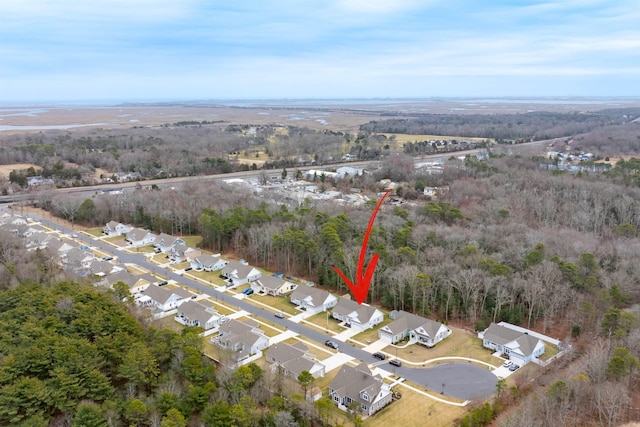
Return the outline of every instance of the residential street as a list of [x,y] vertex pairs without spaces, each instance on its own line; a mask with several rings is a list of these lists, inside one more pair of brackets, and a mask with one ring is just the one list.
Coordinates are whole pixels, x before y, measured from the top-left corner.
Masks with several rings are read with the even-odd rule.
[[[295,322],[286,318],[282,319],[275,317],[274,313],[228,294],[218,291],[211,287],[150,262],[144,254],[133,254],[119,249],[98,239],[92,238],[83,233],[77,233],[76,239],[112,255],[125,264],[135,264],[153,273],[165,277],[217,300],[278,325],[287,331],[287,337],[299,334],[323,347],[328,338],[339,341],[339,352],[322,363],[328,363],[327,371],[355,359],[363,361],[385,371],[402,377],[412,382],[425,386],[433,391],[447,396],[465,400],[485,398],[494,393],[497,377],[487,369],[468,363],[447,363],[426,368],[394,367],[386,361],[382,363],[368,352],[343,341],[355,332],[349,330],[337,335],[332,336]],[[29,216],[50,228],[69,235],[76,234],[74,230],[46,219],[30,212]]]

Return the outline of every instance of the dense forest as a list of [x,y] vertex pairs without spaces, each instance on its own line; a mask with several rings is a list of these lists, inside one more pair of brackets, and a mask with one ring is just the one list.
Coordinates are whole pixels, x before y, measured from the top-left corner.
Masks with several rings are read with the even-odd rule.
[[322,399],[312,406],[302,399],[300,386],[279,374],[272,375],[253,363],[231,371],[222,366],[218,367],[202,353],[202,338],[198,336],[200,328],[185,328],[181,334],[148,326],[146,314],[120,301],[115,292],[97,289],[90,285],[64,281],[51,286],[36,283],[24,284],[0,292],[0,425],[33,427],[56,426],[88,427],[129,426],[179,427],[202,425],[214,427],[241,426],[299,426],[320,425],[333,404]]
[[640,111],[634,107],[627,109],[615,109],[586,113],[534,112],[519,114],[425,114],[417,117],[380,120],[361,125],[360,131],[366,133],[397,133],[421,135],[442,135],[468,137],[477,137],[500,140],[543,140],[562,137],[568,137],[589,132],[595,129],[632,122],[640,116]]

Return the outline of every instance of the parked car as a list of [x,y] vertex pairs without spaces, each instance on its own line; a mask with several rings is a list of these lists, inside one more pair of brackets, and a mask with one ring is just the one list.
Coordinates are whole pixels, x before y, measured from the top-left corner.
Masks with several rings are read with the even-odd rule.
[[381,360],[385,360],[386,358],[387,357],[383,354],[379,352],[375,352],[377,353],[372,354],[373,357],[378,359]]
[[103,257],[102,260],[105,261],[110,261],[114,259],[113,256],[105,256],[107,257]]
[[188,267],[184,268],[185,273],[187,271],[193,270],[192,269],[192,267]]
[[325,345],[332,348],[337,350],[338,348],[338,344],[335,342],[331,340],[327,340],[326,342],[325,340]]
[[520,366],[516,364],[511,364],[513,365],[509,366],[509,370],[512,371],[512,372],[518,370]]
[[281,312],[277,312],[276,314],[275,312],[275,317],[282,319],[286,318],[285,317],[285,315]]
[[252,295],[254,292],[255,291],[251,288],[247,288],[242,291],[243,294],[249,296],[247,295]]
[[507,368],[511,366],[513,363],[512,361],[508,360],[504,362],[503,367],[507,367]]
[[389,365],[390,364],[394,366],[400,367],[401,365],[401,361],[396,359],[393,359],[389,361]]
[[168,281],[162,281],[158,283],[158,286],[164,286],[168,284]]

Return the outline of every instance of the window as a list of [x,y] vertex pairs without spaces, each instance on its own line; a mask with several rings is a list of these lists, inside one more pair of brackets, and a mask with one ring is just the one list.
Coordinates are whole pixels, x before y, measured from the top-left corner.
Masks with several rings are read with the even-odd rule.
[[338,395],[334,395],[334,400],[335,402],[339,402],[339,398]]
[[370,400],[369,399],[368,395],[366,393],[362,393],[362,399],[366,401]]
[[366,405],[361,405],[362,410],[366,412],[368,408],[367,407]]

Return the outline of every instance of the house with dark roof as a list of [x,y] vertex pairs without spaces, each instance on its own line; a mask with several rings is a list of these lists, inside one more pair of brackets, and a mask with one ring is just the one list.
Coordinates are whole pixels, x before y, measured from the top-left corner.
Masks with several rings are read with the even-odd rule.
[[278,296],[286,294],[296,289],[298,285],[281,278],[277,278],[271,275],[263,276],[259,279],[251,283],[251,288],[257,293],[261,293],[273,296]]
[[493,323],[484,331],[479,333],[478,337],[483,340],[483,346],[490,349],[501,353],[514,363],[521,366],[525,365],[541,355],[545,353],[545,345],[543,340],[527,331],[504,322],[501,322],[497,324]]
[[79,248],[74,248],[68,251],[65,263],[68,267],[75,269],[88,269],[95,258],[94,254],[90,251]]
[[380,328],[377,334],[381,340],[394,344],[408,337],[411,343],[416,343],[424,345],[431,348],[451,334],[451,330],[441,323],[403,311],[392,311],[389,316],[395,321]]
[[332,317],[340,322],[344,322],[346,326],[362,331],[373,327],[384,321],[384,314],[379,310],[374,307],[364,304],[359,304],[349,298],[341,297],[332,312]]
[[385,383],[379,375],[374,376],[366,364],[362,362],[358,366],[354,367],[344,364],[330,385],[329,389],[330,397],[335,404],[341,409],[346,411],[352,402],[357,402],[360,406],[362,412],[368,416],[372,415],[392,402],[392,393],[389,385]]
[[318,288],[307,286],[299,286],[291,293],[290,300],[292,303],[307,311],[314,314],[325,311],[336,306],[338,299],[333,294]]
[[226,317],[222,315],[212,307],[204,305],[198,302],[190,300],[181,304],[178,308],[175,320],[185,325],[199,327],[208,330],[218,327],[220,323],[226,319]]
[[235,319],[231,319],[221,325],[219,335],[212,338],[211,342],[223,349],[231,352],[233,362],[240,363],[244,360],[255,354],[261,354],[261,351],[268,347],[269,343],[269,339],[259,328],[259,326],[255,321],[249,320],[243,322]]
[[261,277],[261,272],[255,268],[245,263],[238,261],[234,261],[232,260],[223,268],[221,274],[229,280],[233,287],[257,280]]
[[172,247],[178,244],[184,244],[184,240],[179,237],[169,235],[165,233],[161,233],[161,234],[157,236],[153,243],[154,247],[156,251],[162,253],[166,253],[170,251]]
[[322,363],[318,362],[313,354],[309,353],[307,346],[300,342],[297,342],[293,345],[282,342],[270,346],[265,353],[266,361],[271,364],[271,368],[272,372],[276,372],[278,368],[282,369],[285,376],[296,378],[305,370],[312,374],[316,378],[324,377],[326,368]]
[[89,267],[89,272],[94,275],[102,277],[111,274],[119,272],[124,270],[123,268],[113,263],[105,261],[99,260],[94,259],[91,263]]

